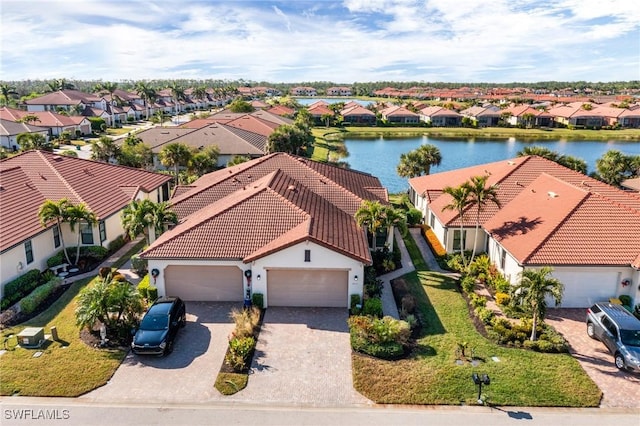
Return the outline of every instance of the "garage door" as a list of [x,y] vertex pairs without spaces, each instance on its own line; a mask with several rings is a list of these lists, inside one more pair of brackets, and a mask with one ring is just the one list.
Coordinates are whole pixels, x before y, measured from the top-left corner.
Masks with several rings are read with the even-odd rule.
[[267,296],[269,306],[329,307],[348,307],[348,271],[342,270],[267,270],[268,281]]
[[[604,301],[616,295],[617,285],[617,273],[590,271],[585,273],[575,272],[570,276],[558,274],[557,278],[564,284],[564,288],[563,299],[561,307],[566,308],[582,308],[589,307],[594,303],[600,301]],[[554,307],[553,302],[548,302],[548,307]]]
[[236,266],[192,266],[172,265],[165,268],[165,287],[167,296],[176,296],[188,301],[243,301],[243,278],[242,271]]

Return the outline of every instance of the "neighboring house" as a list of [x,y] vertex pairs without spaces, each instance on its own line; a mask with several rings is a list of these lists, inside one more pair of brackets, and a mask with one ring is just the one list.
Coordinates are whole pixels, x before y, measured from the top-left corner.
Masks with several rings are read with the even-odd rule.
[[[476,207],[465,210],[462,224],[457,210],[444,209],[453,199],[441,190],[447,186],[455,187],[475,176],[488,176],[488,185],[497,185],[501,209],[491,203],[481,212],[479,233],[476,246],[477,252],[487,252],[493,264],[514,284],[518,279],[518,274],[525,268],[554,267],[553,276],[561,281],[565,287],[562,307],[589,307],[593,302],[627,294],[640,301],[640,194],[621,190],[537,156],[526,156],[513,159],[409,179],[411,199],[448,252],[457,252],[462,247],[472,251],[475,239]],[[624,286],[623,280],[629,280],[632,285]]]
[[459,127],[461,124],[462,115],[455,111],[439,106],[431,106],[420,109],[420,120],[427,123],[435,127]]
[[[59,155],[42,151],[28,151],[0,161],[0,256],[0,276],[2,285],[31,269],[46,270],[46,260],[61,249],[61,234],[67,247],[76,246],[78,232],[81,232],[81,245],[99,245],[107,247],[110,242],[123,235],[120,214],[123,208],[135,199],[149,199],[155,202],[168,200],[169,196],[169,186],[170,176],[127,167]],[[84,203],[97,216],[98,224],[92,227],[79,225],[73,233],[68,224],[63,224],[60,230],[53,222],[44,227],[39,222],[38,213],[40,206],[47,200],[57,201],[65,197],[73,204]]]
[[64,110],[68,112],[72,112],[74,108],[81,112],[87,107],[91,107],[106,110],[107,106],[107,102],[103,97],[75,90],[70,90],[66,89],[48,93],[39,97],[24,101],[29,112],[40,111],[51,111],[56,112],[59,110]]
[[254,293],[263,293],[265,306],[288,306],[349,307],[351,295],[363,293],[364,267],[372,263],[365,230],[357,225],[354,215],[364,199],[388,203],[387,191],[374,176],[282,153],[275,153],[270,155],[205,175],[191,185],[177,187],[171,202],[173,211],[179,216],[180,223],[157,239],[141,256],[149,261],[149,270],[157,269],[159,273],[155,281],[159,295],[178,296],[189,301],[240,301]]
[[87,135],[91,134],[91,124],[87,118],[83,116],[68,116],[49,111],[39,111],[29,112],[6,107],[0,108],[0,118],[12,121],[20,121],[26,116],[31,115],[38,118],[33,124],[39,127],[47,128],[50,136],[58,136],[65,132],[69,132],[72,136],[79,135]]
[[386,108],[380,111],[382,119],[389,123],[406,124],[414,124],[420,122],[420,115],[402,106],[395,106],[395,105]]
[[523,105],[513,106],[502,110],[501,115],[505,116],[507,117],[505,121],[512,126],[535,127],[551,127],[554,123],[554,119],[553,115],[547,112],[533,108],[530,105],[524,104]]
[[[552,108],[548,111],[554,118],[555,122],[565,126],[573,126],[595,128],[599,128],[606,124],[604,117],[596,111],[596,106],[590,103],[574,102],[567,104],[561,104]],[[586,107],[588,104],[590,107]],[[592,109],[584,109],[588,108]]]
[[460,114],[471,119],[476,126],[481,127],[487,127],[494,126],[498,125],[501,116],[501,112],[500,108],[492,105],[487,106],[474,106],[461,111],[460,110]]
[[341,110],[340,114],[343,118],[343,123],[353,124],[372,125],[376,125],[377,118],[375,113],[366,108],[361,105],[353,106]]
[[343,86],[339,86],[337,87],[333,87],[327,88],[325,92],[327,96],[352,96],[352,91],[350,87]]
[[308,96],[312,97],[317,95],[317,93],[316,89],[312,87],[308,87],[298,86],[299,87],[294,87],[290,89],[290,94],[293,96]]
[[323,119],[323,116],[327,115],[334,116],[334,112],[327,106],[322,104],[317,104],[308,108],[309,113],[313,119],[316,125],[320,125],[320,124],[324,125],[326,124]]
[[39,133],[47,139],[49,138],[49,132],[47,128],[40,127],[20,122],[17,122],[0,118],[0,146],[10,150],[17,151],[20,147],[17,139],[20,134],[27,133]]

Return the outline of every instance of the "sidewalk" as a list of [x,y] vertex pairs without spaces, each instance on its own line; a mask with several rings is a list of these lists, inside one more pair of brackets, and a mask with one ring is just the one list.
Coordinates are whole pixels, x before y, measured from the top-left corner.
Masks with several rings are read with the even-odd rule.
[[394,238],[397,243],[401,253],[401,258],[402,268],[393,271],[379,276],[378,278],[383,281],[382,300],[383,314],[386,316],[390,316],[396,319],[399,319],[398,309],[395,301],[391,287],[391,280],[397,278],[415,270],[415,269],[402,237],[399,231],[395,228],[394,233]]

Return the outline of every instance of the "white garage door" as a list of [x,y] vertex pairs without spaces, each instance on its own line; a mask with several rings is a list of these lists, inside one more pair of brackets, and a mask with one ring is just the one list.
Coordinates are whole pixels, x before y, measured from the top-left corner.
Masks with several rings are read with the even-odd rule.
[[269,306],[327,307],[348,307],[348,271],[342,270],[267,270],[267,280],[267,302]]
[[[557,277],[564,285],[564,292],[561,307],[565,308],[584,308],[589,307],[594,303],[600,301],[605,301],[616,295],[617,287],[617,273],[590,271],[584,273],[574,272],[569,276],[564,276],[559,273]],[[553,302],[548,301],[548,307],[554,307]]]
[[165,268],[165,287],[167,296],[176,296],[188,301],[243,301],[243,275],[241,270],[234,266],[194,266],[172,265]]

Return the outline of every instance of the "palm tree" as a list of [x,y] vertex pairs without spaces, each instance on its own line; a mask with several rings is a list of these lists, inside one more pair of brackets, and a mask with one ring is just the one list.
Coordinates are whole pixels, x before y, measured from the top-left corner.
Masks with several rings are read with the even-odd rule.
[[557,162],[559,155],[558,153],[549,149],[545,147],[533,145],[526,146],[520,151],[515,154],[519,157],[524,156],[535,155],[540,157],[545,158],[551,161]]
[[178,180],[179,166],[187,166],[192,156],[192,153],[188,146],[183,143],[177,142],[166,145],[159,153],[159,159],[163,166],[168,167],[173,167],[176,180],[176,186],[179,182]]
[[543,321],[546,313],[546,297],[551,295],[554,299],[557,306],[561,303],[563,292],[563,284],[557,279],[549,276],[553,270],[550,266],[544,266],[540,270],[528,269],[523,270],[520,274],[520,280],[514,289],[514,294],[518,295],[520,301],[530,308],[532,313],[532,331],[530,340],[534,342],[537,338],[536,331],[538,321]]
[[55,79],[47,83],[49,90],[49,91],[53,92],[67,89],[71,89],[71,90],[75,89],[75,85],[62,78],[58,79]]
[[114,126],[115,124],[115,115],[113,109],[114,93],[118,87],[118,83],[112,82],[106,82],[100,83],[96,86],[96,89],[100,94],[107,93],[110,95],[110,101],[111,121],[111,125]]
[[497,195],[498,185],[493,185],[487,186],[487,182],[488,176],[474,176],[466,183],[468,194],[468,205],[471,207],[476,207],[476,220],[474,242],[470,263],[472,263],[475,256],[477,242],[480,226],[480,216],[482,212],[489,203],[494,203],[498,208],[502,207]]
[[384,206],[378,201],[364,200],[355,214],[355,218],[358,225],[364,227],[372,237],[372,250],[376,251],[376,238],[379,230],[383,228],[383,224]]
[[91,211],[88,208],[84,202],[76,205],[70,205],[66,211],[66,220],[69,224],[71,231],[75,231],[75,226],[78,225],[76,253],[75,265],[78,264],[80,256],[81,234],[81,224],[83,223],[91,227],[97,223],[96,215]]
[[16,140],[20,147],[21,151],[35,150],[39,150],[52,151],[53,149],[52,144],[48,141],[46,137],[39,133],[22,133],[17,136]]
[[10,97],[14,96],[18,94],[15,87],[5,83],[1,83],[3,84],[0,84],[0,92],[2,97],[4,101],[4,105],[8,107],[9,103]]
[[213,171],[217,168],[217,162],[219,155],[219,148],[215,145],[211,145],[193,154],[189,162],[188,167],[189,172],[198,176],[200,176]]
[[109,162],[110,159],[119,157],[120,152],[120,148],[114,141],[114,140],[107,136],[102,136],[96,141],[92,141],[92,150],[91,159],[103,162]]
[[177,216],[170,208],[169,204],[165,202],[155,203],[147,199],[142,200],[134,200],[126,206],[122,213],[121,218],[123,228],[132,239],[137,237],[138,235],[143,234],[148,244],[152,243],[150,236],[150,230],[153,229],[155,236],[162,234],[166,224],[177,224]]
[[461,242],[460,243],[460,251],[462,264],[465,269],[467,264],[464,254],[465,244],[464,232],[463,228],[464,224],[464,212],[469,204],[469,186],[463,183],[462,185],[455,187],[448,186],[443,189],[443,193],[450,195],[452,199],[450,203],[444,206],[442,210],[454,210],[458,212],[460,225],[459,229]]
[[628,177],[627,173],[628,165],[628,158],[618,150],[608,150],[603,156],[596,160],[596,167],[599,178],[606,183],[616,186],[619,186],[624,179]]
[[184,100],[185,96],[185,92],[183,88],[175,81],[174,81],[169,85],[169,89],[171,90],[172,95],[176,107],[174,112],[178,113],[180,112],[179,110],[180,106],[179,101]]
[[37,115],[33,114],[25,114],[23,117],[16,121],[34,125],[36,122],[40,122],[41,121]]
[[435,166],[440,165],[442,158],[440,151],[435,145],[429,144],[424,144],[415,150],[401,154],[400,161],[397,167],[397,172],[399,176],[410,178],[422,175],[429,175],[431,166]]
[[38,214],[39,219],[42,226],[45,228],[50,221],[54,220],[59,230],[60,240],[62,247],[62,249],[68,264],[71,264],[71,262],[65,246],[61,224],[67,220],[67,211],[71,205],[68,199],[64,198],[58,201],[47,200],[40,206]]
[[178,218],[175,212],[172,211],[168,202],[160,202],[158,203],[152,203],[153,205],[151,220],[150,226],[154,229],[156,238],[162,234],[165,230],[166,225],[171,224],[176,225],[178,222]]
[[157,98],[157,94],[155,89],[144,82],[140,81],[135,85],[135,90],[145,103],[146,109],[146,119],[149,120],[150,112],[150,106],[149,104],[154,102]]
[[384,206],[383,216],[381,222],[382,227],[387,229],[388,234],[392,234],[394,226],[398,228],[402,235],[405,235],[407,231],[407,218],[405,213],[401,211],[390,206]]

